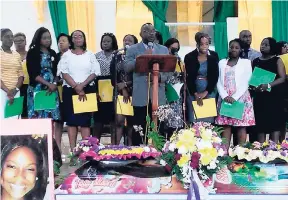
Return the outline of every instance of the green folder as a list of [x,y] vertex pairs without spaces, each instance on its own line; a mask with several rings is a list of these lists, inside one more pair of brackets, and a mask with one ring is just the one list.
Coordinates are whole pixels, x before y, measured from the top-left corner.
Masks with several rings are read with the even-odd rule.
[[34,110],[44,110],[55,109],[56,107],[56,98],[57,100],[56,92],[54,92],[49,95],[46,90],[42,90],[44,91],[35,92],[34,95]]
[[9,103],[9,99],[6,103],[4,114],[4,117],[7,118],[15,116],[21,115],[23,111],[23,105],[24,97],[22,96],[23,97],[14,98],[14,100],[13,104],[10,105]]
[[235,101],[233,104],[228,103],[224,101],[223,101],[221,105],[220,114],[220,115],[224,116],[241,120],[243,119],[244,108],[245,104],[244,103]]
[[[249,85],[256,87],[257,87],[262,84],[267,84],[273,82],[275,80],[276,74],[266,70],[262,69],[258,67],[254,67],[256,68],[253,71],[252,76],[249,82]],[[271,89],[267,90],[270,91],[271,91]]]

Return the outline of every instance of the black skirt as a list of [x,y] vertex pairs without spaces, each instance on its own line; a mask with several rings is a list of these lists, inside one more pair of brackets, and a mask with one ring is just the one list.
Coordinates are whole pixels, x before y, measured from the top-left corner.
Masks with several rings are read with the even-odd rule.
[[[64,120],[68,126],[72,126],[89,127],[91,126],[92,113],[84,113],[74,114],[73,104],[72,97],[74,95],[76,95],[76,93],[74,89],[70,87],[64,86],[63,89],[63,114]],[[84,88],[84,92],[87,94],[96,92],[96,90],[95,86],[91,86],[89,85]]]

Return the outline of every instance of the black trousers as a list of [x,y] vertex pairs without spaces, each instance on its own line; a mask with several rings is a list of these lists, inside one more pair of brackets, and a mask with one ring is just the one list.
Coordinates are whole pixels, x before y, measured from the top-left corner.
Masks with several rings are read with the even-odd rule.
[[[146,123],[147,111],[147,106],[140,107],[136,106],[134,106],[134,112],[133,125],[141,126],[143,128],[143,132],[144,136],[145,136],[146,127],[147,121]],[[132,141],[133,145],[139,145],[145,142],[145,137],[140,137],[140,133],[133,130],[133,134]],[[158,127],[160,124],[159,133],[163,135],[164,135],[165,132],[164,123],[160,123],[158,120]],[[148,114],[150,118],[151,122],[152,120],[152,106],[151,101],[148,105]]]

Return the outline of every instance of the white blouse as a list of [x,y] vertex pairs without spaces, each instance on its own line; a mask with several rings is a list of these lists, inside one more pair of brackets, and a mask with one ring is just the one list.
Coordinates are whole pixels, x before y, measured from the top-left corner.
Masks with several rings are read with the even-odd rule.
[[[239,58],[238,62],[237,63],[234,67],[235,67],[235,73],[236,91],[232,96],[236,101],[248,90],[249,84],[250,79],[252,75],[252,70],[251,61],[247,59],[245,59]],[[227,59],[221,59],[219,63],[219,76],[217,84],[217,89],[222,99],[223,99],[228,96],[228,94],[225,89],[224,87],[225,75],[225,69],[227,65],[228,61]]]
[[[66,73],[70,75],[73,79],[75,82],[79,84],[83,82],[92,74],[99,75],[101,75],[99,62],[96,60],[95,56],[92,52],[88,51],[87,50],[84,54],[78,55],[76,55],[69,50],[63,54],[59,63],[58,64],[57,76],[61,76],[62,78],[62,73]],[[63,86],[67,86],[70,87],[64,79],[63,84]],[[94,85],[94,82],[91,82],[90,85]]]

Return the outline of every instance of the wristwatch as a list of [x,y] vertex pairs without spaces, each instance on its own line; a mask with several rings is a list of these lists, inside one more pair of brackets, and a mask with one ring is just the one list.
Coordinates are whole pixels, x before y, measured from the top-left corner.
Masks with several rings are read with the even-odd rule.
[[271,89],[271,86],[269,82],[267,85],[268,89]]

